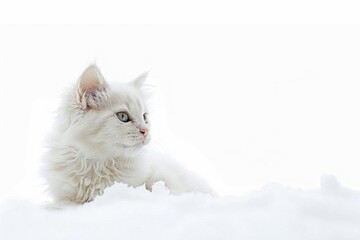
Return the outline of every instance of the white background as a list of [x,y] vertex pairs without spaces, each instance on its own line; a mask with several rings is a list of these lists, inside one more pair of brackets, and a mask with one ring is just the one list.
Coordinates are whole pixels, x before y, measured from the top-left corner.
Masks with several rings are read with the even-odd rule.
[[137,26],[111,25],[83,26],[73,25],[69,26],[1,26],[0,31],[0,90],[1,116],[0,195],[8,192],[28,174],[35,171],[35,163],[42,153],[41,144],[51,123],[51,111],[55,111],[61,91],[75,82],[83,69],[90,63],[96,61],[109,81],[127,81],[144,70],[151,69],[150,81],[157,85],[163,100],[156,111],[160,123],[169,127],[164,129],[188,144],[189,149],[178,149],[185,155],[189,152],[187,160],[196,162],[198,156],[193,155],[195,148],[205,157],[225,186],[222,191],[227,194],[234,194],[258,188],[270,181],[303,188],[316,187],[322,174],[335,174],[347,187],[360,188],[359,160],[360,132],[360,27],[353,25],[210,25]]

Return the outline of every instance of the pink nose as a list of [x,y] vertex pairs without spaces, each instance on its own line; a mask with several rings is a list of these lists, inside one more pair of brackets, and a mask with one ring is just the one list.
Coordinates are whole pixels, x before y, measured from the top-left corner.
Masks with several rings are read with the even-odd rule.
[[143,135],[145,139],[146,138],[148,134],[148,129],[140,129],[140,131]]

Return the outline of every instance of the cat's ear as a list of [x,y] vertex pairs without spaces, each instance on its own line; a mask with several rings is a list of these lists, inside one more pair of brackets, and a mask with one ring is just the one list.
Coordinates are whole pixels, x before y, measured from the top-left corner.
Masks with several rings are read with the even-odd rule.
[[144,84],[146,80],[149,73],[149,71],[145,71],[129,83],[131,84],[137,88],[140,89]]
[[82,74],[78,82],[77,99],[82,109],[98,108],[102,106],[109,96],[109,88],[100,70],[97,66],[93,64],[86,68]]

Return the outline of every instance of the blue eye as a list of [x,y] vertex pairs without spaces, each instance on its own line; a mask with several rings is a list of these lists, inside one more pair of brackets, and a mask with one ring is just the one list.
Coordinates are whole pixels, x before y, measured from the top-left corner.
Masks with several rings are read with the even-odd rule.
[[116,113],[117,118],[121,121],[126,123],[127,122],[129,121],[129,115],[128,117],[127,113],[123,112],[118,112],[120,113]]

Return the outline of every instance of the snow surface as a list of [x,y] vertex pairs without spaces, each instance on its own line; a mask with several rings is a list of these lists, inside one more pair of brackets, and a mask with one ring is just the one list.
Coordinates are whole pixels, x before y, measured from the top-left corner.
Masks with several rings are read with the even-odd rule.
[[0,205],[0,239],[34,239],[38,240],[59,239],[175,239],[279,239],[306,240],[318,239],[327,240],[335,240],[360,239],[360,192],[346,188],[340,185],[334,176],[322,176],[320,189],[306,190],[285,187],[279,184],[268,184],[258,191],[243,196],[233,197],[212,197],[208,195],[196,194],[170,195],[162,183],[156,184],[152,194],[141,187],[134,189],[121,184],[117,184],[106,190],[104,195],[85,205],[65,206],[37,203],[25,198],[3,199]]

